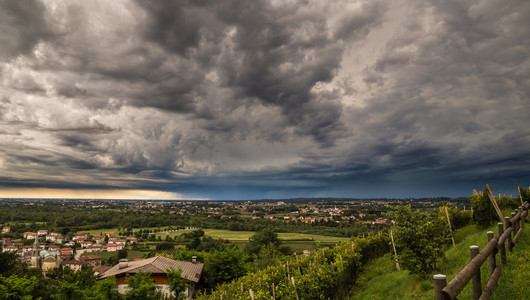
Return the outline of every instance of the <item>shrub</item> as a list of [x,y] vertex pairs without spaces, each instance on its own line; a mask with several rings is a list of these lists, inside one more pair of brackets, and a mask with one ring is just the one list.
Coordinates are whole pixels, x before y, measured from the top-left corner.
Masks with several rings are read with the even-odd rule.
[[494,207],[489,198],[485,188],[484,192],[479,193],[474,191],[471,197],[471,206],[473,210],[473,219],[476,224],[482,227],[486,227],[494,223],[498,218]]
[[[450,208],[452,207],[447,207],[447,212],[448,212],[453,231],[454,230],[458,229],[470,224],[473,220],[471,211],[466,211],[460,210],[456,207]],[[438,214],[438,218],[442,218],[443,222],[447,222],[446,219],[447,219],[445,209],[446,205],[439,208]]]
[[449,229],[446,222],[443,222],[440,218],[436,218],[418,210],[412,211],[410,205],[394,207],[392,212],[387,215],[395,220],[394,233],[395,242],[399,257],[400,265],[404,268],[415,274],[426,275],[436,268],[436,265],[439,258],[443,257],[443,250],[450,240]]

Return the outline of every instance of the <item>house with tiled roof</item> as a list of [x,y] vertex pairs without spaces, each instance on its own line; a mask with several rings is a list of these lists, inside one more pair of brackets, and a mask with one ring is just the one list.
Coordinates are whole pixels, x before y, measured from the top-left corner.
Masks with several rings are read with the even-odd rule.
[[35,239],[36,236],[37,238],[37,233],[33,232],[25,232],[23,233],[24,239],[31,239],[31,240]]
[[93,268],[98,266],[101,265],[102,261],[102,257],[101,257],[97,255],[86,255],[80,257],[80,260],[82,260],[88,263],[90,267],[92,267]]
[[97,276],[104,273],[105,272],[107,271],[112,267],[108,266],[101,265],[93,268],[94,274],[95,275]]
[[81,270],[81,269],[83,265],[87,265],[89,264],[85,261],[81,260],[68,260],[60,262],[62,263],[60,264],[65,267],[68,267],[75,272]]
[[171,269],[181,269],[181,277],[187,280],[188,284],[185,293],[189,299],[194,296],[196,288],[201,276],[204,264],[196,262],[196,256],[191,261],[180,261],[174,260],[161,256],[156,256],[151,258],[137,261],[129,261],[126,259],[121,259],[118,264],[102,274],[99,279],[104,279],[113,276],[116,278],[117,288],[120,293],[126,293],[128,286],[126,279],[126,274],[133,275],[139,272],[147,273],[151,273],[151,278],[161,289],[166,296],[170,295],[169,285],[170,281],[167,272]]

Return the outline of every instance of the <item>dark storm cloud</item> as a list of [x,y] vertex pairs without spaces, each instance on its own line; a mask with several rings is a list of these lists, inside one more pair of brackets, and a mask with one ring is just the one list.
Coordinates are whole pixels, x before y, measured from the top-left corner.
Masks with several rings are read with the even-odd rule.
[[[201,63],[203,47],[209,55],[206,69],[214,69],[218,74],[221,85],[238,91],[236,96],[241,98],[240,103],[244,104],[246,98],[256,98],[266,105],[280,106],[289,124],[300,128],[299,133],[312,135],[321,144],[333,143],[336,137],[333,131],[342,129],[340,119],[341,109],[336,97],[320,98],[311,91],[317,82],[326,82],[331,80],[340,65],[343,52],[347,42],[364,37],[370,29],[379,24],[385,11],[384,6],[376,2],[365,5],[354,14],[343,16],[334,30],[330,29],[325,15],[315,7],[306,7],[296,4],[276,7],[265,1],[231,1],[220,3],[216,1],[208,2],[167,1],[152,3],[139,2],[149,13],[150,17],[144,30],[145,37],[184,57],[194,57]],[[218,47],[210,48],[211,43],[219,43]]]
[[0,59],[9,59],[20,55],[24,55],[30,53],[37,43],[42,39],[49,37],[51,33],[47,28],[47,24],[44,19],[43,15],[45,8],[43,4],[37,1],[30,0],[28,1],[12,1],[2,0],[0,3],[0,32],[3,32],[0,36]]
[[361,1],[205,1],[21,2],[0,0],[0,60],[1,99],[0,106],[0,165],[3,185],[48,185],[65,187],[70,180],[92,187],[110,186],[123,188],[170,189],[200,196],[198,190],[211,188],[211,193],[203,192],[202,196],[233,195],[305,195],[323,193],[341,196],[374,184],[382,191],[386,185],[405,192],[416,187],[436,190],[436,184],[487,183],[488,178],[504,184],[516,177],[528,179],[530,135],[526,113],[530,94],[529,68],[530,4],[526,1]]

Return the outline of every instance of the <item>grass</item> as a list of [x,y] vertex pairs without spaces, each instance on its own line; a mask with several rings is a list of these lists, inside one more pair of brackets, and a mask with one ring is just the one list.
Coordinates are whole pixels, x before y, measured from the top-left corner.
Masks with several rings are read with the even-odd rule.
[[[528,299],[530,292],[530,288],[528,284],[530,281],[530,272],[528,272],[530,265],[530,234],[528,234],[530,228],[525,228],[523,234],[520,238],[512,253],[507,254],[508,265],[502,269],[502,273],[497,286],[491,298],[492,299]],[[530,226],[527,222],[526,226]]]
[[[335,237],[319,235],[310,234],[292,233],[278,233],[279,238],[285,241],[307,241],[323,243],[337,243],[341,241],[348,241],[350,238],[340,237]],[[203,229],[206,235],[210,236],[214,238],[220,238],[225,239],[231,241],[248,241],[251,236],[256,233],[252,231],[234,231],[215,229]]]
[[[445,252],[445,256],[440,262],[438,270],[426,278],[421,278],[406,271],[396,271],[393,255],[388,254],[367,264],[364,269],[359,275],[356,285],[351,292],[351,299],[434,299],[432,280],[434,274],[446,274],[448,283],[470,260],[469,246],[477,245],[482,249],[487,242],[486,232],[490,230],[496,232],[496,225],[483,230],[471,225],[458,230],[455,234],[456,247],[451,247]],[[530,273],[527,269],[530,265],[530,229],[526,228],[513,251],[507,255],[508,265],[504,267],[497,287],[494,292],[492,299],[526,299],[530,291],[528,284],[530,280]],[[489,269],[487,260],[481,267],[482,288],[484,287],[489,279]],[[468,284],[457,298],[462,299],[472,299],[471,283]],[[500,264],[500,258],[497,254],[497,264]]]

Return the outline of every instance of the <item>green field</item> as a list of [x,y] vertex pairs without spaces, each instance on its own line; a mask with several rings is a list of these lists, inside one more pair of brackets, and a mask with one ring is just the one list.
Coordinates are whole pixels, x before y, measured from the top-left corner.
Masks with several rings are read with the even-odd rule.
[[[279,238],[285,241],[306,241],[310,242],[331,243],[336,243],[342,241],[348,241],[350,238],[340,237],[335,237],[319,235],[312,234],[290,233],[278,233]],[[219,238],[232,241],[248,241],[251,236],[256,233],[252,231],[234,231],[215,229],[203,229],[206,235],[210,236],[214,238]]]

